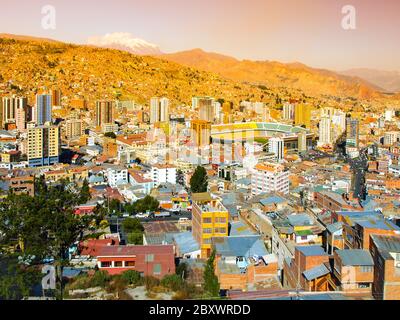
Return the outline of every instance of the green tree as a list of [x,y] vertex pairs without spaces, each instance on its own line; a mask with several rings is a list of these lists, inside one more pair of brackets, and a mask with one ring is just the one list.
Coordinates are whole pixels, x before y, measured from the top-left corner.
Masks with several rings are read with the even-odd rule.
[[198,193],[207,192],[208,184],[208,180],[207,173],[204,167],[200,166],[198,166],[190,180],[190,185],[192,193]]
[[187,263],[183,262],[180,262],[176,269],[176,274],[180,276],[181,278],[186,279],[188,275],[188,267]]
[[129,244],[138,245],[143,245],[143,232],[132,232],[128,234],[127,239],[127,240]]
[[80,197],[79,201],[82,205],[83,204],[90,200],[91,198],[90,190],[88,182],[86,178],[83,182],[80,193]]
[[128,218],[123,221],[122,226],[125,233],[139,232],[143,232],[144,230],[144,229],[139,219],[135,218]]
[[65,183],[64,182],[54,187],[45,187],[40,183],[41,187],[37,189],[35,197],[31,197],[24,194],[20,195],[10,194],[0,204],[0,234],[2,234],[2,243],[6,246],[11,246],[20,245],[22,253],[21,257],[30,257],[35,256],[36,260],[32,263],[39,262],[48,257],[54,258],[54,265],[56,269],[57,292],[62,299],[63,294],[62,271],[68,257],[68,250],[76,241],[81,239],[84,231],[88,229],[89,225],[93,218],[88,216],[78,216],[74,214],[74,208],[78,203],[79,197],[67,189]]
[[137,201],[133,204],[133,211],[136,213],[150,211],[156,211],[159,207],[160,204],[159,204],[158,200],[148,195],[146,197]]
[[117,136],[116,135],[114,132],[107,132],[103,135],[106,137],[113,138],[111,139],[116,139]]
[[139,272],[134,270],[129,270],[124,272],[123,272],[121,276],[128,284],[132,285],[136,285],[140,283],[142,279],[142,278]]
[[0,300],[18,300],[31,294],[32,289],[34,285],[38,284],[43,275],[39,272],[35,266],[27,266],[19,264],[17,258],[14,254],[13,256],[4,256],[0,257],[0,268],[1,272],[0,281]]
[[176,274],[171,274],[173,275],[167,275],[161,280],[160,284],[164,287],[169,289],[173,291],[177,291],[181,289],[184,285],[184,281],[180,276]]
[[177,184],[182,185],[180,186],[184,186],[185,185],[184,174],[182,170],[178,169],[177,172],[177,178],[176,180]]
[[220,287],[217,276],[215,274],[214,261],[215,263],[215,256],[216,254],[214,249],[206,263],[206,265],[204,271],[204,287],[205,291],[213,297],[218,297],[219,295]]

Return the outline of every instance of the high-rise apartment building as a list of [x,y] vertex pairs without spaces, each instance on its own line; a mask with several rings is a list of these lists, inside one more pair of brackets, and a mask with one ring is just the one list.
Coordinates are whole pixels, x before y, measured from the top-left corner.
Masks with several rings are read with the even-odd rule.
[[326,115],[324,115],[321,119],[319,123],[319,139],[318,144],[319,146],[330,145],[332,144],[332,128],[331,124],[332,124],[330,116]]
[[311,126],[311,105],[307,104],[297,104],[295,107],[295,125],[300,126],[305,126],[306,128],[310,128]]
[[103,100],[101,101],[97,101],[96,104],[95,125],[100,128],[103,124],[108,124],[113,122],[113,101],[109,101]]
[[358,148],[359,146],[359,121],[358,119],[350,118],[350,117],[346,119],[346,146],[349,147],[353,147]]
[[199,108],[199,107],[202,102],[200,101],[205,101],[210,100],[212,104],[213,103],[215,102],[215,99],[211,97],[202,96],[204,97],[199,96],[201,97],[192,97],[192,108],[193,110]]
[[27,150],[28,162],[30,167],[36,167],[50,165],[54,164],[59,162],[60,148],[60,138],[59,127],[47,124],[40,126],[28,126],[28,146]]
[[196,142],[196,146],[200,147],[202,146],[209,145],[211,141],[211,123],[203,120],[191,120],[192,139]]
[[165,98],[153,97],[150,102],[150,123],[153,124],[159,122],[169,122],[169,99]]
[[290,103],[284,103],[283,107],[283,111],[282,118],[285,120],[294,120],[295,110],[295,105]]
[[57,89],[58,90],[51,90],[52,102],[52,106],[59,106],[57,107],[61,106],[61,91]]
[[65,137],[68,139],[78,138],[82,136],[84,133],[84,128],[83,121],[79,119],[70,119],[65,122]]
[[282,138],[276,137],[274,137],[269,139],[269,151],[270,153],[274,153],[278,162],[281,162],[284,158],[284,141]]
[[14,123],[16,122],[17,114],[17,110],[20,109],[26,109],[27,107],[27,98],[25,97],[19,97],[14,96],[10,97],[3,97],[1,106],[2,124],[5,125],[8,123]]
[[303,152],[307,151],[307,136],[306,132],[302,132],[304,131],[298,133],[298,152]]
[[36,96],[36,100],[35,115],[34,120],[39,126],[43,125],[47,122],[52,122],[52,96],[47,94],[39,94],[37,95]]
[[203,99],[199,99],[198,103],[199,113],[199,120],[201,120],[213,123],[214,121],[214,99],[210,98],[201,98]]
[[192,233],[195,240],[199,243],[201,250],[201,258],[207,259],[211,254],[212,249],[211,240],[214,237],[228,237],[229,221],[229,215],[228,211],[219,200],[207,199],[203,200],[196,200],[193,202],[192,217]]
[[289,194],[289,171],[285,170],[284,166],[280,164],[265,162],[256,165],[253,172],[251,180],[251,187],[253,195],[257,195],[262,193],[279,192],[277,193]]

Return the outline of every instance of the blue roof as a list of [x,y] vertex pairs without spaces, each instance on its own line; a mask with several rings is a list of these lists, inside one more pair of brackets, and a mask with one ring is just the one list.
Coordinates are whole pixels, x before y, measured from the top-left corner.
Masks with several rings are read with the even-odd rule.
[[258,235],[253,236],[245,236],[225,237],[213,238],[212,241],[215,247],[217,254],[224,256],[237,257],[263,256],[268,255],[268,253],[263,242]]
[[353,226],[355,221],[360,221],[368,219],[373,219],[377,220],[382,218],[383,216],[380,212],[372,211],[362,211],[364,212],[356,211],[344,211],[342,212],[337,212],[337,215],[346,217],[350,219],[350,225]]
[[330,224],[326,226],[326,228],[330,233],[334,233],[338,231],[341,231],[343,226],[343,223],[341,222],[335,222],[337,223]]
[[321,264],[311,269],[304,271],[303,274],[304,276],[308,281],[316,279],[322,276],[326,275],[330,273],[330,271],[326,266],[325,264]]
[[95,175],[93,175],[89,177],[88,182],[91,183],[100,183],[104,182],[104,177],[100,175],[99,176]]
[[279,196],[274,195],[260,200],[260,203],[264,206],[273,204],[277,204],[282,203],[287,201],[287,200]]
[[309,226],[313,224],[312,221],[312,219],[306,214],[297,214],[295,215],[291,215],[287,217],[289,221],[289,223],[293,226]]
[[178,247],[181,254],[185,254],[200,250],[200,246],[196,240],[194,238],[191,232],[184,232],[182,233],[178,233],[173,236],[173,238],[175,242]]
[[364,210],[368,211],[372,211],[381,206],[371,198],[367,198],[366,200],[362,202],[362,207],[363,205]]
[[336,252],[342,260],[342,264],[346,266],[373,266],[374,262],[371,255],[369,251],[360,249],[348,249],[346,250],[337,250]]
[[81,269],[77,269],[69,267],[64,267],[63,270],[63,277],[70,278],[77,276],[82,273],[82,271]]
[[400,231],[400,228],[392,222],[388,220],[381,218],[383,219],[373,220],[365,220],[357,221],[356,223],[361,226],[365,228],[379,229],[384,230],[393,230]]
[[300,251],[302,253],[306,256],[321,256],[328,255],[321,246],[317,245],[312,245],[308,246],[296,246],[296,250]]
[[256,235],[257,233],[252,230],[248,225],[240,221],[236,221],[238,222],[232,222],[230,225],[230,236],[241,236],[252,235]]

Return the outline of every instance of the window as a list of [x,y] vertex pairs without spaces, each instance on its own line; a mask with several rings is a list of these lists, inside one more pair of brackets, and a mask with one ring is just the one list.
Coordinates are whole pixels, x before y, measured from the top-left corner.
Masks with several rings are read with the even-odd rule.
[[226,232],[226,228],[215,228],[215,233],[220,234],[225,234]]
[[359,283],[358,286],[358,288],[369,288],[371,284],[369,283]]
[[153,267],[153,274],[156,275],[160,275],[161,273],[161,264],[155,264]]
[[153,262],[154,260],[154,254],[146,254],[145,258],[145,262]]
[[203,231],[203,233],[207,234],[211,234],[212,233],[212,229],[210,228],[204,228]]
[[135,261],[125,261],[125,267],[135,267]]
[[371,272],[373,271],[373,267],[371,266],[361,266],[360,269],[360,271],[364,273]]
[[211,238],[206,238],[208,239],[203,239],[203,244],[210,244],[211,242]]
[[210,218],[203,218],[203,223],[210,224],[208,223],[212,223],[212,219]]
[[122,267],[122,261],[115,261],[114,263],[114,267]]
[[111,262],[109,261],[103,261],[105,262],[101,262],[101,267],[103,268],[107,268],[111,267]]

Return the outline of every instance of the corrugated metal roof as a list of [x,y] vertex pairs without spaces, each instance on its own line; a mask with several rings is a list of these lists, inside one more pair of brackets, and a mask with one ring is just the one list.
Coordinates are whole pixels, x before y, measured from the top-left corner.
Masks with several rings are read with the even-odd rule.
[[334,233],[342,230],[343,224],[342,222],[337,222],[326,226],[326,229],[332,234]]
[[287,217],[289,221],[289,223],[293,226],[308,226],[313,224],[312,221],[312,219],[306,214],[294,214],[296,215],[291,215]]
[[256,235],[256,234],[249,226],[244,223],[240,221],[236,221],[238,222],[233,222],[231,223],[230,234],[228,235],[233,236],[239,236],[252,235]]
[[382,218],[383,219],[368,219],[356,222],[356,223],[365,228],[377,229],[386,230],[400,231],[400,228],[392,222],[388,220],[386,220]]
[[381,251],[391,252],[396,253],[400,253],[400,237],[393,236],[377,235],[371,235],[371,237],[378,249]]
[[200,250],[200,246],[197,241],[193,238],[193,236],[191,232],[185,232],[181,233],[175,234],[173,238],[174,238],[175,242],[178,247],[181,254],[185,254],[193,252]]
[[349,249],[347,250],[338,250],[336,251],[342,261],[342,264],[346,266],[373,266],[374,264],[372,257],[369,251],[360,249]]
[[327,255],[327,254],[321,246],[316,245],[312,245],[310,246],[296,246],[296,250],[300,251],[301,252],[306,256],[322,256]]
[[253,236],[243,236],[225,237],[213,238],[212,241],[215,247],[217,254],[224,256],[235,257],[247,257],[256,255],[261,256],[267,255],[268,253],[263,242],[258,235]]
[[260,200],[260,203],[265,206],[267,205],[274,204],[282,203],[287,201],[287,200],[279,196],[271,196]]
[[321,264],[311,269],[304,271],[303,274],[304,276],[308,281],[316,279],[329,273],[330,273],[330,270],[324,265],[326,264]]

